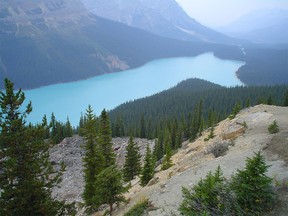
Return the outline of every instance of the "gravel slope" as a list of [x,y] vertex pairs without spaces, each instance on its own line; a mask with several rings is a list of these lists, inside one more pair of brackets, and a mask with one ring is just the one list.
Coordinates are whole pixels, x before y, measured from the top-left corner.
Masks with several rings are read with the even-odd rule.
[[[171,215],[179,215],[178,207],[182,200],[181,186],[191,187],[198,182],[201,178],[205,177],[208,171],[214,171],[220,165],[227,179],[238,169],[244,168],[246,157],[253,157],[254,152],[261,151],[265,157],[267,164],[271,165],[267,174],[279,182],[286,182],[288,179],[288,171],[287,167],[288,157],[288,107],[280,107],[264,105],[259,105],[254,107],[242,110],[233,120],[227,119],[219,123],[215,129],[216,138],[205,142],[204,138],[208,136],[209,131],[205,131],[201,137],[192,143],[184,143],[182,148],[178,153],[173,156],[173,160],[174,166],[167,170],[158,172],[148,185],[151,185],[143,188],[136,182],[127,195],[127,197],[131,200],[129,204],[120,206],[120,208],[115,210],[114,215],[122,215],[130,208],[141,199],[146,198],[150,200],[153,207],[146,215],[152,216]],[[279,203],[279,211],[275,210],[275,215],[288,215],[286,196],[283,191],[284,186],[280,188],[283,193],[281,205]],[[280,130],[278,134],[269,134],[268,127],[275,120],[277,120]],[[247,128],[243,126],[244,121],[247,125]]]

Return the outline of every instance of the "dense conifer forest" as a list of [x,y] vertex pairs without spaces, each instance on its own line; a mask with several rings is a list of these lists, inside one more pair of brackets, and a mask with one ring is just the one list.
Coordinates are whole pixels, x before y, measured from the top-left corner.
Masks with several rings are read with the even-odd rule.
[[227,117],[232,111],[237,103],[242,108],[259,104],[261,103],[275,105],[283,105],[285,94],[288,90],[288,87],[284,85],[274,86],[256,86],[246,87],[248,86],[224,87],[220,86],[207,81],[196,79],[189,79],[180,83],[176,86],[170,89],[151,96],[125,103],[119,106],[110,112],[113,136],[125,136],[132,133],[135,136],[151,138],[157,137],[159,129],[168,124],[175,122],[183,127],[189,127],[193,120],[193,114],[201,101],[203,101],[203,105],[202,109],[204,126],[211,126],[211,120],[215,123]]

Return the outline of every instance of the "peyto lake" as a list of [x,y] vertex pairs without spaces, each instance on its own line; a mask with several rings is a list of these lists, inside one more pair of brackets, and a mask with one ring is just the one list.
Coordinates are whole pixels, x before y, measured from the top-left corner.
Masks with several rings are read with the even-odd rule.
[[46,114],[49,122],[53,111],[57,120],[65,122],[68,116],[72,125],[76,126],[79,122],[81,112],[84,114],[88,104],[92,105],[95,112],[98,116],[104,108],[108,110],[112,109],[124,102],[151,95],[169,88],[188,78],[198,78],[203,79],[225,86],[229,86],[244,85],[237,79],[235,72],[245,63],[234,61],[217,59],[212,53],[208,53],[195,57],[187,57],[163,59],[152,61],[141,67],[116,73],[102,75],[89,79],[70,83],[58,84],[25,91],[27,101],[32,101],[33,111],[27,120],[34,123],[41,122],[43,116]]

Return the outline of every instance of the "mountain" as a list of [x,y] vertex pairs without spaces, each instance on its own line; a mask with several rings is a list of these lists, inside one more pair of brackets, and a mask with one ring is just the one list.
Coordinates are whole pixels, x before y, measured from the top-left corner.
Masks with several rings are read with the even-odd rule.
[[196,55],[208,50],[207,46],[203,44],[190,43],[162,38],[139,29],[132,28],[125,25],[98,17],[86,10],[80,0],[12,0],[2,0],[0,7],[0,73],[1,81],[0,88],[3,87],[3,80],[6,76],[13,81],[16,87],[29,88],[33,88],[45,85],[79,80],[106,73],[124,70],[130,68],[140,66],[151,60],[159,58]]
[[145,30],[164,37],[168,37],[181,40],[197,41],[219,43],[234,43],[235,40],[202,25],[194,19],[188,16],[175,0],[112,0],[108,1],[104,0],[81,0],[90,11],[99,16],[135,27]]
[[288,10],[280,9],[263,9],[261,10],[256,10],[244,15],[237,20],[228,25],[218,29],[220,31],[230,36],[247,40],[258,43],[281,43],[288,43],[288,14]]
[[288,44],[288,17],[287,19],[282,21],[278,23],[265,28],[254,29],[254,30],[247,32],[242,32],[233,34],[234,36],[235,37],[251,41],[255,43],[268,44]]

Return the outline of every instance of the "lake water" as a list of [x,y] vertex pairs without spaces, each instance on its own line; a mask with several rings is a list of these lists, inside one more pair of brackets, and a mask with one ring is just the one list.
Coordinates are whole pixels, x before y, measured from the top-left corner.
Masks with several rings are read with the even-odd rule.
[[98,76],[90,79],[70,83],[58,84],[25,91],[27,101],[32,100],[33,111],[29,116],[28,120],[34,123],[41,122],[43,116],[46,114],[49,122],[53,111],[57,120],[65,122],[68,116],[72,125],[76,126],[79,122],[81,111],[84,115],[86,109],[89,103],[93,107],[95,114],[99,115],[103,109],[110,110],[127,101],[151,95],[169,88],[188,78],[200,78],[225,86],[229,86],[244,85],[237,79],[235,72],[245,63],[236,61],[222,60],[214,57],[212,53],[208,53],[195,57],[186,57],[156,60],[148,63],[142,67],[126,71]]

